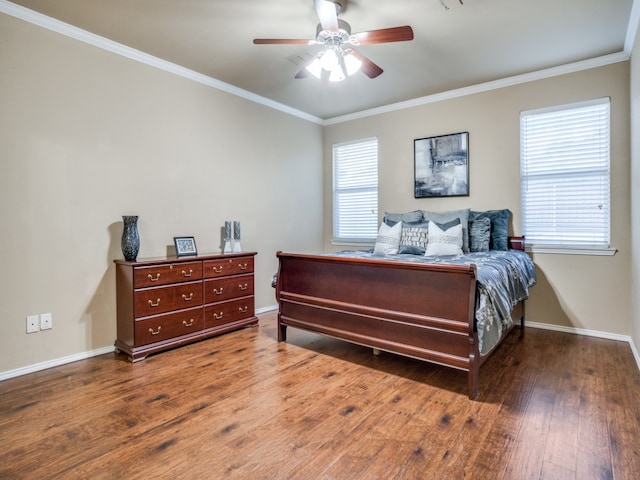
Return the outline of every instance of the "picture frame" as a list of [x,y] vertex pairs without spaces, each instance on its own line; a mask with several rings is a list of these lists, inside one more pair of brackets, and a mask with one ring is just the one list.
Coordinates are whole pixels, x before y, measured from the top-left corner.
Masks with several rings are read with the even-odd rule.
[[462,196],[469,196],[469,131],[444,135],[414,139],[414,198]]
[[194,236],[190,236],[188,237],[174,237],[174,241],[176,253],[176,257],[189,256],[197,256],[197,250]]

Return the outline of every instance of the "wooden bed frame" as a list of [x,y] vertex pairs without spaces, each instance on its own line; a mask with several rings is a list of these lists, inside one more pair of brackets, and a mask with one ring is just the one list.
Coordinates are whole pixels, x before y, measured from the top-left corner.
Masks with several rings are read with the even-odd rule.
[[[297,254],[278,252],[279,266],[276,281],[276,297],[279,303],[278,324],[278,341],[286,341],[286,328],[290,326],[327,335],[354,343],[443,365],[468,372],[468,393],[470,400],[477,397],[479,368],[488,355],[480,356],[474,317],[476,298],[476,266],[433,265],[380,260]],[[512,316],[524,329],[524,302],[520,302],[512,312]],[[523,237],[513,237],[509,239],[511,249],[524,250]],[[509,332],[510,328],[503,333],[502,339]]]

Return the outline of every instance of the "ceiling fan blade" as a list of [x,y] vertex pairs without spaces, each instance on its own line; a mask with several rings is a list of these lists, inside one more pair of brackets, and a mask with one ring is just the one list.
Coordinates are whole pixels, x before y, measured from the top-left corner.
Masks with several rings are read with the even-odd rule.
[[360,69],[367,76],[372,79],[378,76],[383,73],[383,69],[374,63],[365,56],[356,50],[352,50],[352,54],[362,62]]
[[300,44],[311,45],[317,43],[316,40],[302,39],[275,39],[257,38],[253,40],[253,44]]
[[337,9],[335,2],[324,0],[314,0],[314,5],[322,28],[331,32],[338,32],[339,28],[338,26]]
[[414,36],[412,28],[409,26],[401,26],[362,32],[351,35],[349,40],[352,45],[364,45],[413,40]]

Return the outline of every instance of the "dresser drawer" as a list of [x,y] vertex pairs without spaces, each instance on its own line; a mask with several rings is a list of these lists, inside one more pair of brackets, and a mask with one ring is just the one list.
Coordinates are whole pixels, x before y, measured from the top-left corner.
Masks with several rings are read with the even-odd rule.
[[203,311],[202,307],[194,308],[151,317],[140,320],[136,320],[135,327],[136,345],[144,345],[165,340],[199,331],[203,329]]
[[205,279],[204,286],[205,291],[204,296],[204,304],[212,303],[254,294],[254,274],[248,274],[246,275],[238,275],[230,277],[225,277],[214,279]]
[[239,299],[227,301],[205,306],[204,311],[204,329],[231,323],[235,321],[254,316],[254,296]]
[[136,267],[134,271],[134,288],[139,288],[150,287],[180,282],[194,281],[202,279],[202,271],[203,265],[201,261],[196,262],[191,262],[171,264],[165,264],[142,267]]
[[167,312],[173,310],[183,309],[202,305],[203,294],[201,281],[197,281],[162,287],[148,288],[136,290],[134,294],[135,310],[135,317],[138,318]]
[[204,278],[212,278],[238,274],[254,273],[254,256],[242,256],[223,259],[209,260],[204,261]]

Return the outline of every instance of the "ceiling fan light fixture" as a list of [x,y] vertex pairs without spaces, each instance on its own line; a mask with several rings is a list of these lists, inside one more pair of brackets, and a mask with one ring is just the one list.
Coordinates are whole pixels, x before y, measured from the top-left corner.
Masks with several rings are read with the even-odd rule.
[[306,70],[310,73],[315,77],[319,79],[321,78],[322,70],[323,70],[321,62],[319,57],[316,57],[311,63],[307,65]]
[[334,48],[327,48],[324,53],[320,56],[320,60],[322,68],[328,71],[332,71],[336,69],[339,65],[339,58],[337,53]]
[[352,52],[348,51],[343,55],[345,67],[347,75],[351,76],[359,71],[362,65],[362,61],[355,56]]

